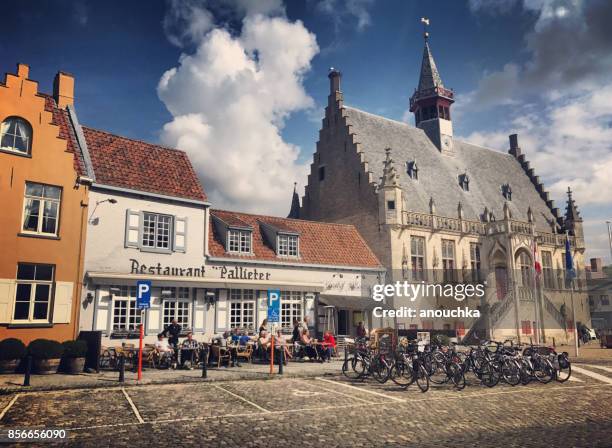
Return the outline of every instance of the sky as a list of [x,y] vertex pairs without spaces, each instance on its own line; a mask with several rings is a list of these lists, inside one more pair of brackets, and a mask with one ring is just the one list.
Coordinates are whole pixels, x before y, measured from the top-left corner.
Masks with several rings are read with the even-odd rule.
[[30,64],[30,77],[38,81],[40,90],[50,93],[54,74],[63,69],[76,77],[75,104],[81,123],[122,135],[177,147],[187,151],[215,207],[282,215],[288,213],[294,181],[302,194],[329,90],[327,75],[330,66],[341,70],[345,104],[414,125],[407,102],[417,83],[423,45],[421,17],[429,17],[430,46],[445,86],[454,89],[453,121],[455,137],[505,152],[509,134],[519,133],[519,144],[559,208],[564,210],[567,186],[571,187],[584,220],[588,257],[611,258],[605,222],[612,219],[612,101],[612,2],[605,0],[338,0],[190,0],[104,1],[33,0],[3,4],[3,25],[0,29],[0,70],[13,73],[17,62]]

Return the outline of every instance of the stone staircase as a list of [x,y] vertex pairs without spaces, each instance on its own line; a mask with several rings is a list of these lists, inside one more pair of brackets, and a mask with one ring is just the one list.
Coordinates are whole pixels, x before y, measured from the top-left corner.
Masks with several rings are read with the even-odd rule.
[[491,329],[494,329],[499,322],[504,318],[513,303],[513,296],[512,292],[508,292],[502,301],[495,302],[489,309],[489,310],[482,313],[480,318],[477,319],[461,341],[466,344],[475,344],[477,340],[486,338],[489,333],[488,322],[490,315],[490,321]]
[[542,294],[543,297],[544,307],[549,314],[553,317],[560,327],[560,328],[565,329],[566,327],[566,320],[565,318],[550,299],[544,294]]

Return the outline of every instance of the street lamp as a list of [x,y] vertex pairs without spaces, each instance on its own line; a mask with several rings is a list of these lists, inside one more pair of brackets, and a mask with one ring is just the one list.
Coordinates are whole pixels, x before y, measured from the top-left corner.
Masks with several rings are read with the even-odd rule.
[[612,266],[612,222],[608,221],[606,221],[609,239],[610,253],[611,258],[610,262]]
[[96,201],[96,203],[93,209],[88,221],[90,224],[94,221],[93,217],[98,206],[103,203],[107,202],[111,204],[116,204],[117,202],[117,200],[113,198],[107,198],[107,199]]

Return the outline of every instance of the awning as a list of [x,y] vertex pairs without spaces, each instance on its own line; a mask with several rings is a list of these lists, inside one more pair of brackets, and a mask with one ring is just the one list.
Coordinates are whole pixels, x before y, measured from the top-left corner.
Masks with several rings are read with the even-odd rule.
[[87,277],[91,279],[95,284],[108,285],[114,285],[118,282],[132,282],[134,283],[139,280],[149,280],[153,282],[153,286],[170,287],[178,285],[186,287],[230,289],[276,289],[297,290],[307,292],[319,292],[323,290],[323,284],[319,283],[284,281],[261,280],[261,281],[233,279],[226,279],[195,277],[165,276],[142,274],[132,274],[101,272],[88,272]]
[[370,310],[377,306],[381,306],[382,302],[377,302],[371,298],[361,297],[332,296],[327,295],[320,295],[320,303],[323,305],[334,306],[338,309],[363,310]]

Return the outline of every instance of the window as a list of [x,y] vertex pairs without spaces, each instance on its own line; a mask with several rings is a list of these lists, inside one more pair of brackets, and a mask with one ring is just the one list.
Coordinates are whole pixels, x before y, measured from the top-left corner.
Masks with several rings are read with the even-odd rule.
[[425,280],[425,237],[411,236],[411,260],[412,280],[415,281]]
[[542,270],[544,285],[545,289],[554,289],[555,285],[554,284],[554,280],[552,258],[552,253],[548,251],[541,251],[542,261]]
[[512,189],[510,185],[511,184],[505,184],[501,186],[502,194],[506,200],[511,201],[512,199]]
[[470,253],[471,273],[472,281],[477,283],[480,279],[481,262],[480,249],[480,245],[476,243],[470,243]]
[[35,264],[19,263],[17,267],[17,275],[15,305],[13,316],[13,320],[18,321],[32,322],[43,321],[48,322],[50,305],[53,287],[54,269],[54,265]]
[[57,235],[61,197],[61,187],[26,182],[22,229],[24,232],[45,235]]
[[255,296],[253,290],[236,290],[232,289],[230,292],[230,328],[240,328],[254,330],[255,328]]
[[138,329],[141,322],[141,310],[138,309],[136,305],[136,287],[120,286],[111,287],[111,290],[118,290],[118,292],[113,294],[113,330],[134,330]]
[[530,274],[532,266],[531,265],[530,259],[528,255],[524,250],[519,255],[517,260],[518,268],[520,271],[519,286],[527,287],[531,285],[531,274]]
[[410,178],[414,180],[418,180],[418,167],[416,161],[410,161],[412,162],[407,162],[407,173]]
[[298,257],[298,236],[294,235],[288,235],[278,234],[278,255],[283,256]]
[[174,297],[165,299],[163,303],[163,324],[164,328],[171,324],[172,320],[176,319],[178,324],[184,329],[191,328],[190,313],[190,288],[184,287],[180,287],[172,290]]
[[390,200],[388,201],[387,202],[387,209],[390,210],[395,210],[395,201],[391,200]]
[[442,240],[442,258],[443,278],[445,282],[451,282],[455,281],[455,248],[453,240]]
[[468,173],[465,173],[458,176],[459,182],[460,187],[465,191],[469,191],[469,184],[470,180],[468,175],[466,174]]
[[301,322],[303,318],[303,293],[298,291],[281,291],[281,329],[291,329],[293,326],[293,320],[296,319]]
[[604,306],[608,306],[610,304],[608,296],[604,295],[601,295],[600,297],[601,305]]
[[251,230],[228,229],[228,252],[239,253],[244,253],[251,254]]
[[8,117],[0,126],[0,149],[13,152],[29,155],[31,150],[32,129],[28,122],[21,118],[15,117]]
[[171,250],[171,245],[172,216],[145,212],[143,215],[143,229],[142,246],[149,248]]
[[323,181],[325,178],[325,166],[320,166],[318,172],[319,181]]

